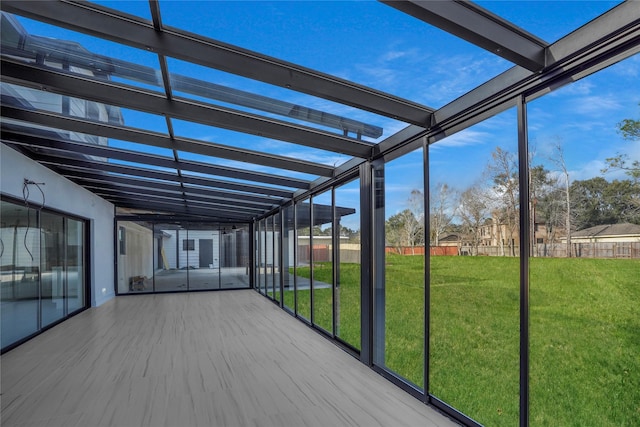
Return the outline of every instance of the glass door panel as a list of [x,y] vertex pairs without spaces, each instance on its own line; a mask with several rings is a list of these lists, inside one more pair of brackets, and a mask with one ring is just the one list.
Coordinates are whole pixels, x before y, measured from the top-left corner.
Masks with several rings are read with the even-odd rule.
[[329,333],[333,334],[333,214],[332,191],[328,191],[313,197],[312,202],[313,213],[312,242],[312,282],[314,323]]
[[84,244],[85,240],[84,231],[84,222],[71,219],[67,219],[66,241],[67,263],[67,288],[68,292],[67,296],[68,310],[68,314],[85,307],[85,282],[84,259],[85,253]]
[[41,291],[41,310],[42,328],[65,317],[66,280],[65,261],[65,246],[64,217],[46,212],[41,212],[40,217],[41,281],[40,285]]
[[3,348],[38,331],[40,256],[40,236],[37,225],[37,211],[18,204],[11,203],[3,200],[1,204],[1,211],[2,225],[0,229],[0,286],[1,344]]

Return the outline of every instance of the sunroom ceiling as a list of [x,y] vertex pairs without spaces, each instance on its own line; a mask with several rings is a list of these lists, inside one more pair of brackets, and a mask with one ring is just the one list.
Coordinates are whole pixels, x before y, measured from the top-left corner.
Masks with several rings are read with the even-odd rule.
[[[382,8],[390,14],[389,22],[410,22],[427,30],[474,46],[494,63],[483,81],[471,82],[467,93],[453,93],[429,107],[425,95],[412,95],[366,77],[360,82],[329,73],[232,44],[199,29],[165,25],[163,14],[182,25],[177,17],[191,16],[197,24],[204,18],[197,13],[203,2],[193,4],[192,16],[184,2],[150,0],[143,10],[140,2],[104,2],[3,0],[0,4],[2,11],[2,141],[127,211],[142,214],[167,215],[223,222],[249,222],[362,163],[403,147],[425,135],[431,143],[465,127],[465,121],[482,119],[515,94],[573,78],[571,71],[586,67],[602,53],[588,50],[594,42],[608,37],[621,55],[637,51],[638,11],[622,4],[614,14],[584,33],[593,35],[551,44],[476,4],[455,1],[338,2],[326,7]],[[211,7],[242,7],[240,3],[205,2]],[[323,49],[321,42],[299,49]],[[625,22],[624,28],[611,28],[612,23]],[[580,48],[583,56],[576,60],[574,52]],[[273,41],[273,49],[287,47]],[[25,30],[33,26],[41,33]]]

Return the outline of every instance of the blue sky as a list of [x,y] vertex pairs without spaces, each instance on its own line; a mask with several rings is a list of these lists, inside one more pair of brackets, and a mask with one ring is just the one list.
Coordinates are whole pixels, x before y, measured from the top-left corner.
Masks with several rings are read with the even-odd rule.
[[[512,66],[509,62],[378,2],[370,1],[172,1],[160,0],[163,24],[199,33],[219,40],[363,84],[437,109]],[[572,179],[585,179],[599,174],[605,158],[624,152],[634,159],[640,159],[640,142],[623,141],[615,129],[622,118],[640,118],[640,57],[636,56],[529,104],[529,135],[540,163],[553,167],[548,157],[556,140],[563,144]],[[496,146],[515,150],[516,127],[515,112],[510,110],[436,144],[432,150],[432,182],[446,181],[462,190],[476,181]],[[480,5],[508,19],[544,40],[552,42],[618,4],[608,1],[482,1]],[[406,124],[360,110],[169,58],[170,71],[257,93],[378,125],[384,128],[383,139],[402,129]],[[335,165],[346,161],[349,157],[258,137],[244,135],[208,126],[176,122],[177,135],[258,150]],[[158,68],[156,57],[150,53],[106,42],[20,18],[29,33],[78,41],[94,52]],[[397,174],[398,182],[390,185],[389,200],[401,210],[411,189],[421,187],[419,168],[422,153],[415,153],[389,166],[390,174]],[[126,125],[164,132],[164,119],[141,113],[125,111]],[[98,3],[150,19],[147,1],[102,1]],[[205,159],[220,164],[245,168],[241,163],[222,160]],[[267,172],[277,172],[266,168],[258,169]],[[288,172],[292,176],[306,176]]]

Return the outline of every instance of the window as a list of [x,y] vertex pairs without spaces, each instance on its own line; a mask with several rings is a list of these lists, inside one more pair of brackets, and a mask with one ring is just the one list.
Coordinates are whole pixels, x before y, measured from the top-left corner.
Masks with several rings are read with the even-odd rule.
[[183,251],[194,251],[195,249],[195,240],[193,239],[183,239]]

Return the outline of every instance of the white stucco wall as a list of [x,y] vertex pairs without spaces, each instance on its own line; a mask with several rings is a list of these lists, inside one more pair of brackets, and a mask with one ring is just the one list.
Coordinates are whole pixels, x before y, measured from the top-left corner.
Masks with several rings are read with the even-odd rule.
[[[114,269],[114,206],[110,203],[35,162],[3,144],[0,147],[0,191],[5,195],[12,196],[18,199],[23,199],[23,184],[25,179],[46,184],[41,187],[45,195],[45,207],[89,220],[88,231],[91,238],[88,263],[90,269],[91,299],[90,306],[98,306],[115,296],[114,287],[115,282]],[[39,206],[42,202],[42,195],[34,186],[30,186],[30,193],[29,200],[32,206]]]

